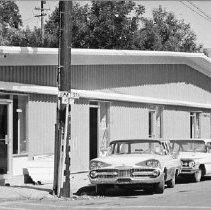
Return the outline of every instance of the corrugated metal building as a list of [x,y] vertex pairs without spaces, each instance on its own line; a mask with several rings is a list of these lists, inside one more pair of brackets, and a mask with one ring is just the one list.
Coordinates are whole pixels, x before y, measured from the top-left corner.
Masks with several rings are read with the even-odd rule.
[[[72,106],[72,172],[87,171],[90,159],[103,154],[110,140],[128,138],[148,138],[152,137],[161,138],[211,138],[211,59],[201,54],[194,53],[164,52],[130,51],[78,49],[72,49],[72,85],[73,91],[78,93],[79,97]],[[58,57],[56,49],[6,47],[0,47],[0,122],[1,127],[0,136],[1,140],[0,153],[0,172],[15,175],[23,174],[23,171],[29,171],[30,175],[34,174],[35,179],[43,180],[44,173],[49,178],[53,177],[54,128],[56,117],[56,104],[58,91],[56,82],[57,74],[57,63]]]

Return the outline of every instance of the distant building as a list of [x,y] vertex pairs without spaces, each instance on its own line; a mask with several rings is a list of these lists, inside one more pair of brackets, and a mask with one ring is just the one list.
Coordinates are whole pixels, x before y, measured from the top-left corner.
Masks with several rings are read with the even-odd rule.
[[[211,138],[211,59],[199,53],[164,52],[144,51],[98,50],[84,49],[72,49],[72,88],[74,92],[78,93],[79,97],[72,106],[72,172],[80,172],[89,170],[89,160],[103,154],[110,141],[114,139],[137,138]],[[34,180],[53,180],[54,127],[56,120],[56,105],[58,92],[57,87],[57,65],[58,57],[56,49],[38,48],[0,47],[0,127],[0,173],[7,173],[11,175],[20,175],[28,171]]]

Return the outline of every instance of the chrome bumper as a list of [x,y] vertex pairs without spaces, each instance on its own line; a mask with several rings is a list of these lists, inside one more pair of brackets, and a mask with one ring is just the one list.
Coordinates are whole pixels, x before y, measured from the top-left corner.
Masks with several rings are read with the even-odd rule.
[[153,184],[162,181],[163,177],[164,177],[164,173],[160,171],[158,176],[154,176],[152,175],[152,171],[134,171],[133,173],[129,172],[127,173],[123,173],[123,171],[118,171],[106,172],[102,171],[98,172],[99,175],[95,178],[91,177],[90,174],[93,171],[90,171],[89,176],[90,182],[93,184],[119,184],[117,185],[126,184]]
[[193,174],[197,172],[198,170],[198,168],[184,167],[182,167],[182,169],[180,173],[181,175],[184,174]]

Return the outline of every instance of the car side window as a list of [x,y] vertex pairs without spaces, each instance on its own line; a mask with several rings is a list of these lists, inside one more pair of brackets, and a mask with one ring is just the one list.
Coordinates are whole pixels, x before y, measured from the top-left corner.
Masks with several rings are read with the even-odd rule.
[[120,144],[119,153],[122,154],[127,154],[128,152],[128,144],[122,143],[124,144]]
[[211,142],[207,142],[206,146],[207,148],[207,152],[210,153],[211,153]]

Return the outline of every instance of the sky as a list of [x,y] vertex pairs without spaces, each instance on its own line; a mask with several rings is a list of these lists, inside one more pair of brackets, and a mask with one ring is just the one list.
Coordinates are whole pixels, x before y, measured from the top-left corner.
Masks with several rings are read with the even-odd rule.
[[[189,1],[189,4],[188,1],[154,1],[136,1],[145,6],[146,12],[145,16],[150,16],[153,8],[158,8],[159,4],[168,11],[173,12],[178,19],[184,19],[185,23],[190,23],[192,29],[197,36],[197,43],[203,44],[204,48],[211,48],[211,1]],[[17,4],[19,6],[20,12],[22,16],[24,26],[25,28],[27,24],[31,29],[35,26],[40,27],[40,18],[33,17],[40,13],[34,9],[36,7],[40,7],[40,1],[18,1]],[[45,8],[50,10],[46,11],[47,15],[45,18],[51,13],[58,4],[58,1],[46,1]],[[205,18],[201,17],[203,16],[200,10],[208,16]],[[190,3],[196,5],[195,9]]]

